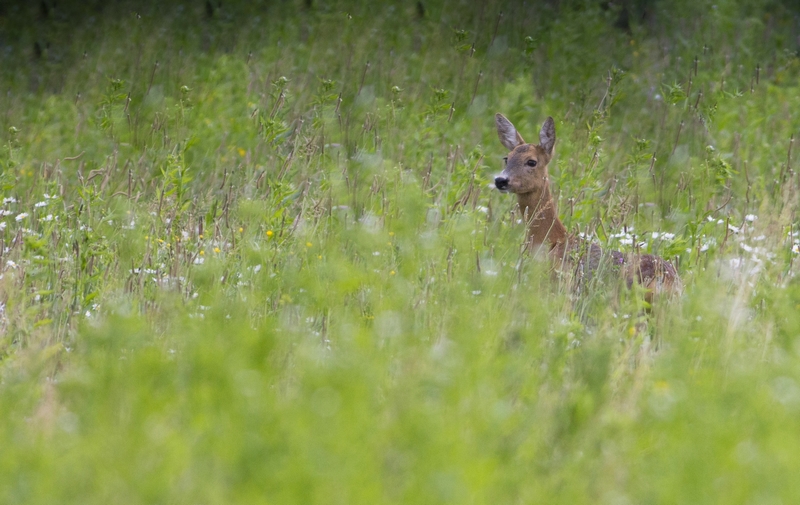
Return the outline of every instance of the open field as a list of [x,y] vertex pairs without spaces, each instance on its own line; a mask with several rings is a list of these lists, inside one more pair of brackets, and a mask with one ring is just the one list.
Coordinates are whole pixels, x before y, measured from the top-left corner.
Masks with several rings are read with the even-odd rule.
[[[281,2],[114,3],[77,7],[49,2],[0,6],[0,502],[34,504],[423,503],[790,504],[800,495],[800,219],[797,215],[800,120],[800,16],[789,1],[632,1],[614,6],[595,1],[509,2],[434,1],[366,3],[286,0]],[[563,223],[609,248],[657,253],[677,265],[686,288],[680,299],[657,301],[649,312],[640,292],[596,282],[577,296],[552,279],[547,265],[520,253],[525,232],[513,198],[491,188],[505,155],[494,127],[494,113],[503,112],[530,141],[546,116],[555,117],[558,141],[550,172]]]

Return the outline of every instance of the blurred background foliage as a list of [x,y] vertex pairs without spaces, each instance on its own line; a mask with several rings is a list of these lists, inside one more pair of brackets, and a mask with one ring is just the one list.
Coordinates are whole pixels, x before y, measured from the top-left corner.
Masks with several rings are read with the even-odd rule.
[[[795,139],[800,131],[800,12],[794,1],[675,0],[496,2],[449,1],[71,2],[0,2],[0,271],[0,497],[6,503],[791,503],[797,495],[800,387],[800,286],[795,279],[799,249]],[[680,300],[661,300],[647,311],[640,293],[600,279],[577,295],[552,278],[546,265],[519,252],[524,233],[513,198],[491,190],[505,154],[494,132],[493,113],[504,112],[530,142],[547,116],[556,118],[557,154],[549,169],[562,220],[572,230],[611,248],[659,253],[677,264],[687,288]]]

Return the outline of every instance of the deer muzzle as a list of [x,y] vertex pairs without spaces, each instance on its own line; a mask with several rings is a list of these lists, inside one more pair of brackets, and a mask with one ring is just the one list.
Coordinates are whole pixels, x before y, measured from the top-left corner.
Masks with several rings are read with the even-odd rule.
[[496,177],[494,181],[495,183],[496,188],[501,191],[504,192],[508,191],[509,187],[509,180],[508,178],[501,175],[501,176]]

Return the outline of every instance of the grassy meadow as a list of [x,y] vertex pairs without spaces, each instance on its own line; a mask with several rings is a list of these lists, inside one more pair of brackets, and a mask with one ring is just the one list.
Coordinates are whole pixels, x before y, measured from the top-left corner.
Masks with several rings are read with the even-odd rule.
[[[441,0],[366,2],[329,1],[56,3],[47,1],[0,6],[0,502],[26,504],[420,503],[788,504],[800,497],[800,218],[797,214],[800,122],[800,15],[791,1],[680,0],[484,2]],[[677,265],[686,288],[680,299],[660,299],[648,311],[641,292],[596,282],[577,294],[552,278],[547,264],[520,253],[525,231],[513,198],[491,187],[506,155],[494,128],[494,113],[503,112],[531,142],[547,115],[556,120],[556,155],[549,170],[564,225],[611,249],[659,253]]]

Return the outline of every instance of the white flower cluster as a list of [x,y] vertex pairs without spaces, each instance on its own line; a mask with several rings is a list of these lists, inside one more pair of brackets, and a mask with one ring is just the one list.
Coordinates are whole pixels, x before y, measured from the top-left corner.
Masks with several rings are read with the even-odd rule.
[[642,240],[643,236],[638,236],[634,233],[634,228],[629,226],[617,233],[613,233],[608,237],[613,241],[617,241],[620,245],[627,246],[634,246],[638,248],[646,248],[648,244],[646,241]]
[[144,274],[148,276],[147,280],[151,281],[159,287],[167,289],[183,285],[188,281],[184,276],[171,276],[168,272],[166,265],[162,263],[156,269],[150,268],[134,268],[129,270],[129,274],[134,275],[140,275]]
[[[752,277],[761,272],[765,264],[771,264],[775,263],[776,254],[771,247],[766,246],[767,236],[763,234],[754,235],[749,232],[755,230],[749,225],[759,219],[757,215],[747,214],[739,227],[728,224],[728,231],[732,232],[731,236],[733,241],[736,243],[740,252],[738,257],[728,259],[729,266],[733,269],[742,271],[748,277]],[[791,240],[792,234],[788,234]],[[752,285],[753,281],[747,281]]]
[[[16,212],[8,208],[0,208],[0,218],[14,216],[14,221],[20,223],[24,221],[28,222],[36,222],[32,219],[27,221],[31,216],[29,212]],[[44,193],[43,200],[38,202],[33,205],[34,210],[46,207],[52,203],[57,197]],[[2,201],[2,207],[6,207],[19,202],[15,197],[5,197]],[[59,215],[48,214],[41,218],[40,221],[49,222],[58,221]],[[38,234],[35,231],[27,228],[22,228],[21,231],[27,234]],[[0,231],[4,230],[8,227],[8,223],[4,221],[0,223]]]
[[652,232],[651,236],[655,241],[655,239],[668,240],[672,240],[676,237],[674,233],[664,232]]
[[800,254],[800,231],[792,231],[787,234],[788,238],[792,245],[791,249],[794,254]]

